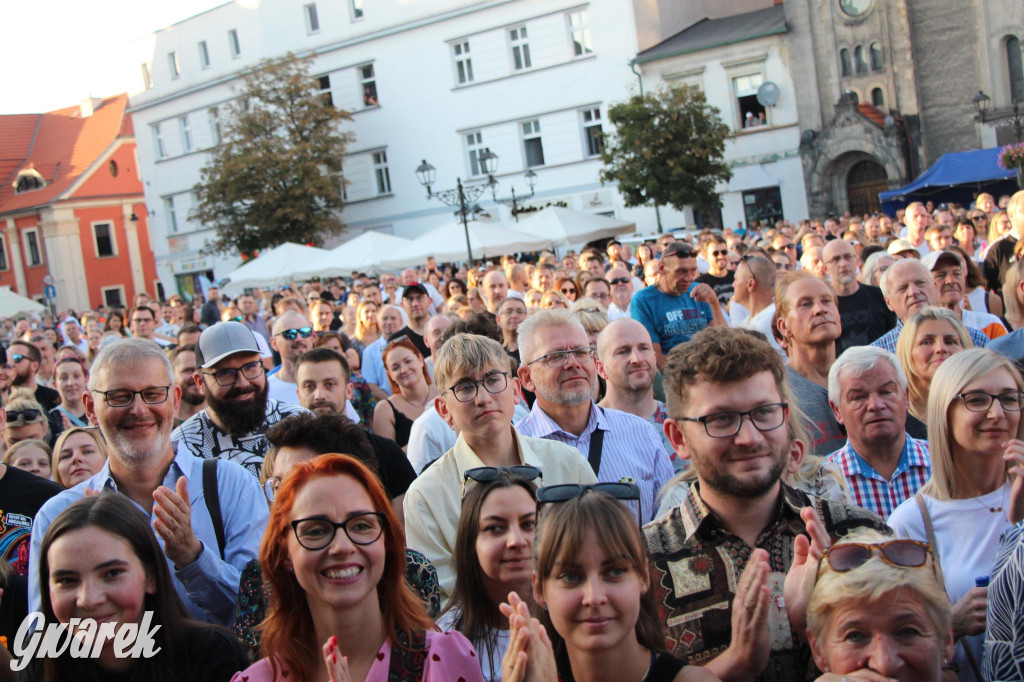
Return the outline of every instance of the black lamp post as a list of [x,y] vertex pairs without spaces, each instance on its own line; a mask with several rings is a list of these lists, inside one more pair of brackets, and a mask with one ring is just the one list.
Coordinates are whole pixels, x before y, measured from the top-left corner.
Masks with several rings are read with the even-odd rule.
[[977,115],[977,120],[984,124],[997,125],[1003,122],[1012,123],[1017,143],[1021,143],[1024,138],[1022,134],[1022,123],[1024,123],[1024,111],[1020,111],[1021,102],[1015,99],[1012,103],[1012,116],[1008,112],[996,112],[991,116],[986,116],[991,99],[987,94],[979,90],[977,95],[973,98],[972,102]]
[[[497,183],[492,176],[488,184],[490,187],[493,200],[506,206],[510,207],[512,216],[518,224],[518,215],[522,210],[519,205],[519,200],[516,195],[514,187],[511,188],[511,198],[499,198],[496,196],[497,190]],[[538,176],[532,169],[526,172],[523,177],[530,191],[526,198],[534,197],[534,189]],[[497,155],[494,155],[496,164]]]

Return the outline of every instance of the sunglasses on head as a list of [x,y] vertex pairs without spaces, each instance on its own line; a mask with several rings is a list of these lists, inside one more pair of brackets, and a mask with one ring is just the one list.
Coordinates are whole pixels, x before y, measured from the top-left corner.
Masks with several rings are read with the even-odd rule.
[[303,338],[309,338],[313,332],[312,327],[303,327],[301,328],[295,328],[283,330],[277,334],[290,341],[294,340],[300,336]]
[[675,255],[683,258],[696,257],[696,251],[687,244],[683,242],[675,241],[666,246],[662,257]]
[[32,408],[28,409],[20,410],[6,410],[6,417],[8,424],[15,422],[23,422],[27,423],[36,421],[42,414],[40,410]]
[[536,491],[538,505],[556,503],[562,503],[576,498],[591,492],[599,492],[608,494],[621,501],[634,500],[640,508],[640,489],[636,484],[621,482],[604,482],[594,484],[564,484],[541,487]]
[[543,477],[541,470],[537,467],[529,465],[518,465],[509,467],[493,467],[487,466],[468,469],[463,473],[462,495],[464,499],[468,481],[472,480],[476,482],[485,483],[496,480],[502,473],[506,473],[514,477],[530,481]]
[[819,565],[819,575],[821,568],[821,564],[825,562],[836,572],[846,572],[857,568],[867,563],[876,551],[884,562],[896,567],[909,568],[918,568],[926,565],[930,552],[928,544],[920,541],[902,539],[873,544],[855,543],[847,543],[832,545],[823,552]]

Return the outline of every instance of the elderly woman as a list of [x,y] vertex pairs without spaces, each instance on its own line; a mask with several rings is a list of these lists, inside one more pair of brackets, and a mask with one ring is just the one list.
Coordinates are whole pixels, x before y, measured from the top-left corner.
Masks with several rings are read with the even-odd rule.
[[951,624],[951,607],[940,580],[934,557],[925,543],[909,540],[893,540],[871,530],[860,530],[850,534],[826,550],[819,565],[817,581],[807,607],[807,633],[817,667],[825,673],[818,682],[863,679],[895,679],[904,682],[938,682],[953,655],[954,640]]
[[953,634],[958,639],[955,660],[961,682],[980,682],[987,587],[976,586],[976,578],[989,576],[1002,534],[1024,516],[1020,509],[1024,479],[1010,480],[1024,461],[1024,420],[1020,419],[1024,400],[1024,380],[1007,358],[986,349],[969,349],[946,360],[935,373],[928,400],[929,447],[932,460],[932,476],[916,496],[900,504],[887,521],[898,537],[928,542],[941,564],[946,592],[953,604]]
[[930,384],[937,369],[944,361],[954,354],[974,346],[968,333],[960,320],[953,312],[943,308],[926,307],[912,317],[902,329],[897,342],[896,354],[909,380],[908,400],[910,416],[922,424],[920,439],[925,437],[924,429]]
[[896,260],[893,256],[884,251],[879,251],[869,256],[865,262],[862,268],[861,274],[859,279],[862,284],[868,284],[872,286],[879,286],[879,282],[882,275]]

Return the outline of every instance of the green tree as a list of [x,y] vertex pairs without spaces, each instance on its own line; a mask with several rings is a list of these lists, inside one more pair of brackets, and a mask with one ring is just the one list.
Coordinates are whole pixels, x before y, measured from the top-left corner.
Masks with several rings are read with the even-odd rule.
[[214,149],[194,188],[199,204],[189,218],[216,229],[215,239],[206,243],[204,250],[211,253],[238,253],[246,255],[287,242],[321,244],[325,237],[337,234],[346,226],[339,216],[343,205],[341,186],[342,157],[351,136],[340,131],[341,122],[352,120],[348,112],[335,108],[326,97],[316,92],[309,59],[300,59],[290,53],[281,59],[265,60],[243,76],[238,95],[221,118],[221,144]]
[[720,119],[718,109],[708,105],[701,89],[690,86],[682,86],[634,96],[609,108],[608,117],[615,129],[607,139],[601,158],[606,167],[600,173],[601,182],[617,182],[626,206],[669,205],[681,211],[686,205],[702,211],[717,210],[722,205],[714,185],[730,180],[732,174],[723,157],[728,128]]

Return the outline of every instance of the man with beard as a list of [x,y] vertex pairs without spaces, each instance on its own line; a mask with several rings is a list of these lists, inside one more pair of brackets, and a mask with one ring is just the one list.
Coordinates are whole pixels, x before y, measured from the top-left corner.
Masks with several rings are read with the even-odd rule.
[[10,355],[12,354],[6,349],[0,346],[0,405],[6,405],[10,398],[11,389],[17,374],[17,370]]
[[[599,375],[606,380],[606,390],[604,398],[598,403],[599,407],[630,413],[645,419],[653,425],[661,437],[667,452],[674,457],[674,451],[663,430],[663,424],[668,415],[665,404],[655,399],[653,393],[653,385],[657,371],[653,345],[646,329],[638,322],[629,318],[612,321],[597,337],[597,368]],[[674,466],[682,464],[682,460],[673,461]]]
[[802,637],[809,585],[815,580],[820,553],[836,538],[864,525],[884,530],[881,519],[867,510],[813,498],[784,484],[782,473],[799,465],[804,455],[804,444],[797,438],[784,366],[778,353],[758,334],[742,329],[708,329],[670,353],[666,368],[666,393],[670,416],[664,428],[678,455],[690,461],[696,478],[682,503],[643,528],[649,551],[652,589],[662,622],[666,624],[670,653],[689,662],[704,665],[720,678],[794,682],[808,679],[811,652]]
[[205,407],[206,398],[200,387],[194,380],[196,368],[195,345],[185,345],[176,348],[170,352],[169,357],[174,375],[175,384],[181,389],[181,401],[176,413],[174,424],[176,427],[197,413]]
[[8,347],[8,359],[14,370],[14,374],[12,388],[25,388],[33,393],[36,401],[48,412],[56,407],[62,402],[57,390],[37,384],[37,375],[41,361],[41,354],[39,348],[34,344],[23,341],[15,341]]
[[[64,509],[91,491],[126,495],[151,521],[172,570],[174,588],[193,618],[225,626],[233,623],[241,569],[258,554],[260,540],[269,516],[260,485],[235,463],[219,462],[211,468],[186,452],[174,452],[170,435],[180,396],[169,361],[157,347],[147,340],[129,339],[106,346],[95,359],[84,400],[89,420],[98,423],[108,445],[108,460],[95,476],[51,498],[40,510],[33,523],[29,564],[39,567],[41,544],[49,526]],[[39,572],[33,569],[29,577],[30,611],[41,611]],[[208,489],[203,480],[210,474],[216,477],[216,493]],[[213,519],[210,509],[219,510],[219,524]]]
[[260,357],[259,347],[251,330],[240,322],[230,321],[216,324],[203,331],[195,350],[197,370],[193,377],[206,399],[207,407],[194,415],[174,430],[172,437],[178,444],[177,451],[190,453],[203,459],[218,458],[239,463],[257,478],[265,454],[269,446],[265,436],[267,428],[290,414],[305,411],[302,407],[268,398],[267,378]]
[[519,345],[522,362],[517,374],[523,386],[537,395],[531,413],[515,426],[522,435],[553,440],[574,446],[588,461],[600,482],[635,482],[641,490],[640,519],[645,522],[653,518],[657,493],[673,474],[672,464],[655,428],[643,418],[613,409],[599,408],[592,399],[597,378],[594,350],[578,317],[566,309],[537,311],[519,326]]
[[35,383],[52,389],[52,379],[55,366],[55,359],[56,349],[43,332],[39,330],[30,330],[23,335],[22,339],[36,347],[40,356],[38,360],[39,365],[36,371]]
[[881,290],[876,287],[858,282],[858,261],[854,248],[842,239],[830,241],[822,250],[825,269],[837,297],[842,332],[836,343],[838,355],[850,347],[867,345],[882,336],[896,324],[896,315],[886,307]]

